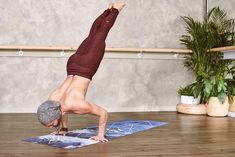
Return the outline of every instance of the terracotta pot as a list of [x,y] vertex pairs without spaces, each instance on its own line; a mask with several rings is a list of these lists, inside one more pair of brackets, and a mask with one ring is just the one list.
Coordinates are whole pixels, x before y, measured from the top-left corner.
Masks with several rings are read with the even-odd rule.
[[209,116],[222,117],[226,116],[228,113],[229,105],[228,101],[228,97],[226,97],[224,104],[221,104],[221,103],[217,97],[210,97],[209,101],[207,105],[207,113]]
[[234,101],[230,102],[229,107],[229,111],[231,112],[235,112],[235,96],[233,96],[233,100]]

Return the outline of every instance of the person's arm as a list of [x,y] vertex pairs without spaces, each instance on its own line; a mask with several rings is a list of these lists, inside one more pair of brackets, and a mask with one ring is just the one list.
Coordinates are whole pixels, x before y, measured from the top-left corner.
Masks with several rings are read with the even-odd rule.
[[89,103],[83,100],[79,101],[76,102],[78,103],[74,103],[76,104],[72,106],[71,105],[70,110],[74,112],[72,113],[83,114],[91,114],[97,116],[98,116],[99,120],[99,128],[98,132],[96,136],[90,138],[90,139],[102,142],[107,142],[108,140],[104,138],[106,126],[108,116],[107,111],[102,108],[101,107],[91,103]]
[[68,131],[68,124],[67,126],[68,122],[68,114],[66,113],[62,113],[62,116],[60,122],[61,122],[61,126],[59,134],[66,134]]
[[91,104],[91,109],[90,113],[99,117],[99,130],[97,136],[103,138],[104,138],[106,126],[108,115],[106,110],[94,104]]

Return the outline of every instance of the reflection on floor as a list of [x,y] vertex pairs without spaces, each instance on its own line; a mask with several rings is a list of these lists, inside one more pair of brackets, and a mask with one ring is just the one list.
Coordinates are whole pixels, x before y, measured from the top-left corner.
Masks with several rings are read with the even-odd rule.
[[[65,135],[67,136],[55,135],[47,135],[34,138],[29,138],[24,140],[24,141],[48,145],[61,148],[70,149],[81,147],[97,143],[98,142],[88,139],[91,137],[96,135],[98,131],[98,127],[97,125],[95,126],[87,127],[87,128],[70,131]],[[166,122],[162,122],[143,120],[123,120],[121,121],[117,121],[110,123],[107,124],[106,129],[105,137],[109,140],[138,132],[168,124]]]

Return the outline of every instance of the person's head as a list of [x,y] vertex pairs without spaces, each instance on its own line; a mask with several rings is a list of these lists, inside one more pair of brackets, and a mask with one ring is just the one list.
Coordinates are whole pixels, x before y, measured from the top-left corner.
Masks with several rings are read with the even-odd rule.
[[37,115],[39,122],[45,126],[52,128],[53,127],[57,128],[60,124],[61,114],[60,106],[60,102],[56,101],[53,101],[50,100],[46,101],[39,106],[37,110]]

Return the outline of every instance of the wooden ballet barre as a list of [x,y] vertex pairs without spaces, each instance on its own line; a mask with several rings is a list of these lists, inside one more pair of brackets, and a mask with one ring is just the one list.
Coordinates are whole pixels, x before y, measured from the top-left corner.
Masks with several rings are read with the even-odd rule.
[[173,49],[165,48],[106,48],[106,51],[113,52],[141,52],[156,53],[190,53],[193,51],[186,49],[180,49],[174,48],[176,49],[171,48]]
[[43,51],[48,51],[46,50],[53,51],[63,50],[66,51],[73,51],[77,49],[78,48],[66,46],[0,46],[0,50],[28,50]]
[[[139,52],[156,53],[191,53],[192,51],[188,49],[172,48],[106,48],[105,50],[109,52]],[[78,47],[72,46],[8,46],[0,45],[0,50],[25,50],[44,51],[76,51]],[[219,51],[224,52],[228,51],[235,50],[235,44],[234,46],[230,46],[215,48],[211,49],[210,51],[214,52],[215,51]]]
[[[139,52],[158,53],[191,53],[191,50],[185,49],[176,49],[170,48],[172,49],[166,48],[106,48],[105,50],[109,52]],[[76,51],[78,47],[60,46],[0,46],[0,50],[26,50],[43,51]]]

